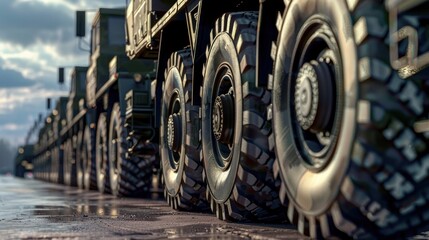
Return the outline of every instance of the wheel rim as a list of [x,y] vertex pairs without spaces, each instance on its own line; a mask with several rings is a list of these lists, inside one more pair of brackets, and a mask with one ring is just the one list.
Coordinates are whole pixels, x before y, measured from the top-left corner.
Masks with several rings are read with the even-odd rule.
[[[84,140],[83,147],[83,152],[84,156],[83,161],[83,185],[85,189],[89,189],[90,174],[91,164],[90,156],[89,151],[87,145],[88,144],[87,140]],[[83,138],[86,139],[86,136]]]
[[91,188],[91,174],[92,168],[96,166],[91,164],[95,164],[91,161],[93,161],[95,157],[95,153],[92,153],[92,148],[93,150],[92,144],[93,144],[92,140],[91,131],[90,127],[86,127],[84,132],[83,143],[83,152],[84,158],[83,162],[84,170],[83,174],[85,175],[83,176],[84,182],[84,188],[88,190]]
[[78,187],[82,189],[84,188],[84,180],[85,160],[83,144],[83,133],[81,132],[79,132],[77,136],[78,140],[77,139],[76,158],[76,165],[77,183]]
[[163,168],[163,174],[166,186],[165,188],[170,196],[176,196],[179,190],[180,186],[185,158],[185,135],[186,131],[185,124],[185,103],[182,82],[183,80],[181,75],[177,66],[171,66],[166,73],[167,77],[166,78],[162,107],[162,115],[160,132],[161,138],[161,156]]
[[70,141],[68,141],[66,146],[66,150],[67,152],[64,167],[65,165],[64,176],[65,174],[64,181],[66,185],[70,185],[71,181],[71,170],[70,166],[71,162],[71,157],[72,151]]
[[211,111],[212,121],[212,138],[213,148],[215,149],[215,153],[218,157],[215,158],[219,168],[221,168],[225,171],[229,168],[232,158],[233,141],[235,121],[234,102],[234,96],[233,85],[234,79],[230,65],[224,64],[219,67],[216,73],[212,101],[213,102]]
[[113,193],[117,195],[118,185],[118,181],[120,170],[120,162],[119,149],[120,140],[118,136],[117,128],[118,126],[118,122],[116,118],[112,116],[111,120],[112,121],[112,126],[110,131],[111,141],[108,142],[110,143],[109,150],[110,169],[111,187]]
[[181,157],[182,153],[182,123],[181,116],[182,112],[181,110],[180,89],[175,88],[171,97],[167,112],[168,119],[167,124],[167,144],[169,152],[169,159],[171,168],[176,172],[178,171]]
[[[106,131],[105,126],[106,128],[105,123],[104,123],[99,120],[99,122],[97,132],[97,136],[96,151],[97,151],[96,155],[97,161],[96,160],[97,178],[97,185],[98,189],[100,192],[104,192],[105,188],[104,184],[105,180],[106,168],[106,160],[105,158],[106,144],[105,140],[103,136],[104,135],[103,131]],[[100,115],[101,119],[102,115]]]
[[99,148],[98,150],[101,157],[100,156],[99,167],[100,173],[99,171],[100,180],[103,180],[104,178],[105,161],[104,156],[105,147],[104,139],[102,138],[100,138],[100,143]]
[[292,64],[292,72],[297,72],[298,76],[292,79],[291,86],[288,91],[291,114],[292,130],[297,138],[296,144],[303,158],[302,159],[307,168],[313,171],[322,171],[329,163],[337,143],[337,137],[341,127],[342,111],[344,99],[342,81],[343,70],[339,67],[341,58],[337,41],[331,36],[334,36],[333,31],[325,20],[318,18],[314,18],[307,21],[306,27],[302,31]]

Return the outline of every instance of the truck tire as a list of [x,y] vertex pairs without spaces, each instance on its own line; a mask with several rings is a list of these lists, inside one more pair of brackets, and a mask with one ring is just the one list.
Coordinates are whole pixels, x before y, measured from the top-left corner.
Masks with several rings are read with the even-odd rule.
[[84,131],[80,130],[77,135],[76,146],[76,170],[77,186],[79,189],[83,189],[84,187],[84,178],[83,180],[84,174],[84,154],[85,154],[83,150],[83,132]]
[[59,159],[58,157],[59,162],[58,175],[58,183],[61,184],[65,184],[64,177],[64,172],[65,154],[65,144],[64,142],[58,147]]
[[53,148],[52,153],[52,159],[50,173],[50,182],[54,183],[58,183],[59,181],[59,169],[60,165],[59,160],[59,146],[58,148],[57,146]]
[[86,125],[83,137],[83,174],[83,185],[85,190],[93,190],[97,189],[97,183],[95,157],[95,134],[95,129],[90,127]]
[[70,181],[71,175],[71,173],[69,161],[69,155],[71,152],[69,139],[68,138],[64,144],[64,151],[63,170],[63,174],[64,178],[63,179],[64,185],[70,185],[71,179]]
[[108,145],[107,140],[108,142],[107,129],[107,120],[106,113],[101,113],[98,119],[96,137],[96,165],[97,187],[99,192],[104,193],[110,193],[110,180],[109,176]]
[[202,173],[203,169],[199,160],[200,145],[198,136],[200,128],[198,113],[198,108],[192,107],[190,97],[192,90],[192,58],[189,50],[185,50],[173,53],[168,61],[167,68],[165,72],[166,79],[164,87],[164,94],[162,100],[162,106],[160,132],[160,149],[164,188],[164,194],[169,205],[174,209],[199,210],[207,208],[207,206],[204,195],[205,191],[205,186],[203,183]]
[[[112,194],[115,196],[128,196],[135,197],[147,195],[149,194],[152,177],[152,168],[153,158],[142,158],[135,156],[127,156],[128,148],[128,144],[127,140],[128,136],[128,130],[125,126],[125,117],[121,115],[120,104],[114,103],[110,119],[109,136],[109,151],[110,183]],[[140,166],[144,166],[144,169],[140,169]]]
[[64,166],[63,164],[64,170],[64,184],[68,186],[77,186],[76,181],[76,170],[75,157],[75,153],[73,145],[73,139],[71,138],[66,141],[65,146],[65,151]]
[[71,169],[70,176],[70,186],[77,187],[77,171],[76,158],[77,150],[76,152],[77,140],[75,135],[71,140],[70,146],[71,152],[70,159],[69,157],[70,171]]
[[207,197],[212,210],[218,218],[225,220],[273,220],[279,218],[278,210],[281,206],[278,196],[276,182],[273,176],[272,169],[275,154],[269,149],[268,137],[271,132],[271,126],[267,120],[267,106],[270,102],[271,96],[269,92],[255,86],[255,52],[256,30],[258,15],[254,13],[245,12],[243,13],[229,13],[224,15],[216,21],[216,27],[212,30],[210,43],[206,52],[207,61],[203,71],[204,79],[202,93],[202,154],[204,166],[204,175],[207,182]]
[[[279,22],[280,35],[272,52],[276,53],[272,86],[273,139],[276,151],[275,174],[281,177],[280,197],[286,207],[289,220],[298,226],[299,231],[314,238],[336,236],[342,238],[377,239],[400,238],[419,230],[427,223],[429,182],[428,172],[429,164],[429,133],[416,132],[415,123],[427,119],[429,110],[429,80],[427,70],[406,80],[402,79],[399,72],[392,69],[389,62],[389,27],[384,2],[379,0],[336,1],[322,0],[296,0],[290,2]],[[419,38],[423,52],[429,51],[428,38],[421,34]]]

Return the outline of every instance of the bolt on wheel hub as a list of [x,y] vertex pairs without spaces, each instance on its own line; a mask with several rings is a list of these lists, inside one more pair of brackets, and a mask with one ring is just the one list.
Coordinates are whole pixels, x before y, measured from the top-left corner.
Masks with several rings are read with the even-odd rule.
[[231,94],[224,94],[217,97],[213,109],[212,123],[213,127],[213,133],[216,139],[221,142],[225,144],[232,144],[233,131],[234,123],[234,105],[233,98]]
[[330,122],[334,114],[333,110],[335,87],[332,83],[333,81],[331,71],[329,65],[325,62],[312,61],[309,63],[305,63],[301,68],[299,72],[295,87],[295,109],[298,122],[303,130],[309,130],[313,132],[321,132],[328,128]]
[[178,114],[173,114],[169,116],[167,127],[167,140],[169,149],[175,152],[179,152],[181,145],[181,122],[180,115]]

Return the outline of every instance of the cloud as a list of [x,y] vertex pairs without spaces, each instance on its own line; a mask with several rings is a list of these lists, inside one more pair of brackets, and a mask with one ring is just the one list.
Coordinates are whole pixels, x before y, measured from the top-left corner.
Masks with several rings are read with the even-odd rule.
[[0,67],[0,88],[9,88],[26,87],[31,86],[35,84],[35,82],[25,78],[23,76],[21,73],[13,70],[7,69],[1,69]]
[[[69,86],[67,85],[60,88],[57,82],[57,68],[61,66],[88,65],[88,52],[83,52],[78,49],[78,41],[74,35],[75,27],[75,10],[91,10],[103,7],[124,7],[126,1],[110,0],[16,0],[12,1],[0,1],[0,130],[0,139],[7,139],[15,146],[23,143],[25,137],[41,112],[44,118],[48,113],[46,109],[46,98],[51,96],[54,100],[61,96],[68,96]],[[89,33],[94,12],[87,12],[87,30]],[[69,84],[69,72],[66,73],[67,84]],[[89,36],[85,39],[89,43]]]
[[53,99],[66,95],[67,91],[60,91],[57,89],[46,89],[46,87],[41,84],[37,84],[31,87],[5,90],[7,89],[0,89],[0,109],[0,139],[6,139],[14,145],[23,144],[25,137],[30,129],[34,124],[34,121],[38,119],[39,113],[44,117],[48,115],[48,112],[46,108],[46,98],[49,97]]
[[59,45],[70,42],[75,42],[75,10],[88,10],[88,14],[87,18],[89,24],[92,21],[93,10],[102,7],[124,7],[126,2],[119,2],[114,0],[106,1],[80,1],[77,3],[71,0],[67,1],[63,0],[20,0],[16,1],[0,1],[0,41],[5,42],[12,43],[23,47],[27,47],[36,43],[40,42]]
[[19,129],[21,128],[19,127],[26,127],[26,125],[19,125],[14,123],[10,123],[2,126],[0,126],[0,130],[11,131],[15,131]]
[[9,42],[23,46],[28,46],[39,40],[46,42],[55,42],[65,40],[66,33],[72,33],[72,28],[64,28],[64,26],[72,26],[74,21],[72,8],[71,9],[65,5],[41,3],[37,1],[0,1],[0,9],[2,9],[0,17],[0,39]]

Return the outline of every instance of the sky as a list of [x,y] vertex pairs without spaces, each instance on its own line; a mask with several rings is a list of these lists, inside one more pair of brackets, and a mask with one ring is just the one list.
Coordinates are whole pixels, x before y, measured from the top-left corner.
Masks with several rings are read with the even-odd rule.
[[[66,70],[66,84],[61,87],[58,83],[58,67],[79,66],[88,66],[89,53],[79,49],[78,40],[75,36],[75,10],[89,10],[87,14],[87,31],[89,32],[93,14],[92,11],[101,7],[105,8],[112,7],[126,7],[126,0],[1,0],[0,5],[0,138],[9,142],[14,147],[24,144],[26,135],[37,119],[39,114],[47,115],[46,102],[47,97],[53,98],[53,104],[59,96],[68,96],[70,75]],[[90,42],[88,33],[85,41]]]

